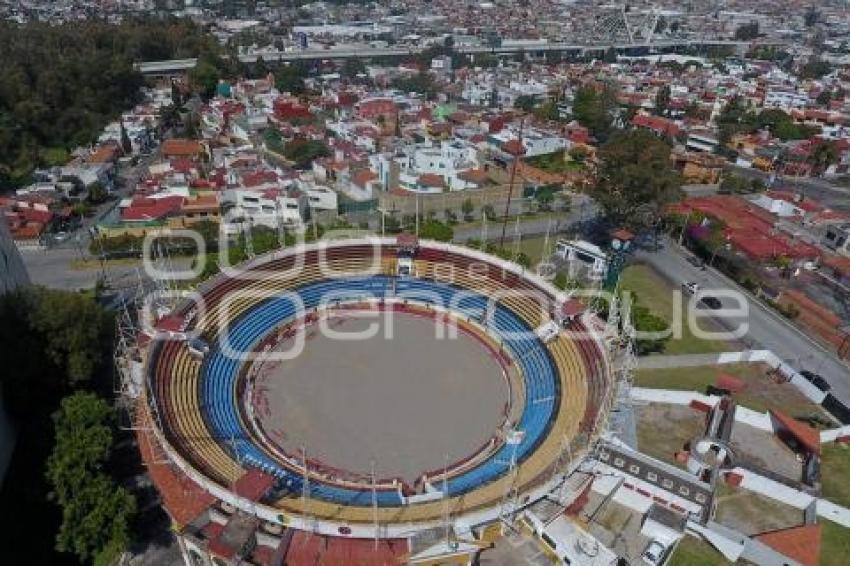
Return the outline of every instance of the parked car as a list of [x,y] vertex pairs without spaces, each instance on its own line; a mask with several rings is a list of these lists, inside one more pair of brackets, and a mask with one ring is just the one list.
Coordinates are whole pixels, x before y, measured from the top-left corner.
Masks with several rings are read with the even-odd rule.
[[684,282],[681,284],[682,290],[691,295],[695,295],[699,291],[700,287],[698,283],[692,282]]
[[692,265],[702,270],[706,269],[705,263],[699,258],[695,256],[688,256],[687,261]]
[[701,306],[713,310],[718,310],[722,308],[722,302],[716,297],[707,295],[703,296],[699,299],[699,306]]
[[667,546],[657,539],[652,541],[651,541],[644,551],[641,556],[643,563],[653,566],[657,566],[663,563],[666,554],[668,549]]
[[807,370],[803,370],[798,373],[814,385],[819,389],[824,392],[829,392],[831,389],[831,385],[820,375]]

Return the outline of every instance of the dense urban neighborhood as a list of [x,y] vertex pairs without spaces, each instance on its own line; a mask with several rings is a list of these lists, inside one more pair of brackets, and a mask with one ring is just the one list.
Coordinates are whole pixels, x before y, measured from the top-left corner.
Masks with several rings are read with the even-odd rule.
[[[605,4],[585,0],[401,1],[183,1],[52,2],[0,0],[0,366],[0,509],[17,519],[0,531],[13,563],[234,565],[367,564],[843,564],[850,545],[850,22],[848,3],[742,0]],[[370,317],[386,336],[363,336]],[[438,339],[447,324],[455,339]]]

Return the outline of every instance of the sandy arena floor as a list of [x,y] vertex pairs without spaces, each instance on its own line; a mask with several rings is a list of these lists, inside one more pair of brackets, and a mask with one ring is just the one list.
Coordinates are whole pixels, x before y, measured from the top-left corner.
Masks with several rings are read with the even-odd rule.
[[[337,332],[355,333],[375,324],[380,330],[374,337],[355,341],[341,340],[321,334],[315,325],[308,330],[305,349],[296,359],[260,367],[254,397],[256,412],[269,438],[291,454],[298,454],[304,445],[309,459],[351,472],[367,475],[374,459],[377,478],[401,477],[411,483],[424,472],[442,469],[447,458],[452,463],[472,455],[492,437],[503,422],[510,393],[499,364],[478,340],[461,332],[456,339],[437,339],[435,323],[431,319],[395,312],[388,321],[382,317],[359,318],[349,313],[333,319],[329,325]],[[386,338],[387,327],[392,327],[392,338]]]

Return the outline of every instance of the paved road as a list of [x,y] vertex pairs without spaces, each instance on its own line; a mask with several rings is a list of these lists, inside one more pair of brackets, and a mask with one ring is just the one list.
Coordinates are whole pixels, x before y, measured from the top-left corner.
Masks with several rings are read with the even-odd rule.
[[[778,188],[789,188],[800,191],[804,196],[815,200],[828,207],[839,210],[850,211],[850,187],[839,186],[828,180],[820,178],[799,178],[783,177],[774,184]],[[760,179],[766,183],[769,179],[769,174],[757,169],[739,167],[728,163],[726,169],[738,175],[753,179]]]
[[780,315],[762,304],[725,276],[712,269],[700,270],[686,261],[684,253],[673,243],[668,241],[666,246],[656,253],[639,252],[637,258],[651,265],[674,284],[684,281],[698,282],[704,290],[719,289],[728,289],[741,291],[747,300],[749,311],[749,331],[742,340],[749,349],[769,349],[797,369],[807,369],[823,375],[832,385],[832,394],[846,404],[850,404],[850,368],[831,352],[807,336]]

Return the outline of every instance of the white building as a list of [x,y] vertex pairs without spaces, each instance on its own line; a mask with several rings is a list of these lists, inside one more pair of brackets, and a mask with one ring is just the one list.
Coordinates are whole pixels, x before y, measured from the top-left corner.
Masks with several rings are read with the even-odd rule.
[[786,89],[776,89],[772,88],[766,92],[763,105],[766,108],[777,108],[781,109],[804,108],[810,104],[810,97],[805,93],[800,93],[794,90]]
[[[552,153],[569,149],[572,144],[568,139],[556,133],[540,130],[536,128],[526,127],[522,133],[522,143],[526,150],[525,157],[532,157]],[[519,139],[519,127],[515,125],[510,125],[505,127],[502,131],[489,135],[488,142],[496,149],[501,149],[509,140]]]
[[315,210],[329,210],[336,211],[338,208],[338,194],[328,187],[321,185],[311,185],[302,189],[306,195],[309,208]]
[[581,275],[592,281],[598,281],[604,278],[607,271],[608,259],[606,252],[599,247],[589,242],[581,240],[559,240],[556,245],[555,256],[568,263],[568,272],[571,278]]
[[[471,184],[460,176],[463,172],[480,167],[479,152],[475,145],[463,140],[454,139],[443,141],[438,145],[422,145],[416,147],[410,152],[395,159],[399,166],[399,186],[404,189],[419,192],[441,192],[442,188],[436,187],[432,184],[423,184],[420,179],[436,176],[441,178],[445,188],[452,192],[471,188]],[[379,179],[382,172],[379,168]]]
[[268,190],[259,190],[239,188],[225,190],[222,195],[222,209],[227,211],[224,219],[226,232],[230,234],[238,233],[247,221],[251,226],[265,226],[276,230],[281,221],[284,225],[296,227],[302,225],[305,217],[308,200],[305,194],[299,191],[289,191],[280,189]]
[[531,511],[526,511],[523,515],[523,519],[533,530],[547,548],[557,557],[560,564],[582,566],[613,566],[617,564],[618,556],[590,533],[563,514],[559,514],[553,519],[547,520]]
[[719,147],[719,140],[713,132],[706,130],[694,130],[689,133],[686,143],[686,148],[689,150],[701,152],[712,153]]

